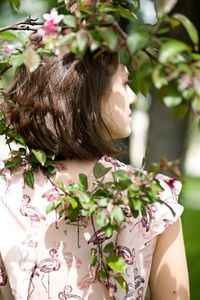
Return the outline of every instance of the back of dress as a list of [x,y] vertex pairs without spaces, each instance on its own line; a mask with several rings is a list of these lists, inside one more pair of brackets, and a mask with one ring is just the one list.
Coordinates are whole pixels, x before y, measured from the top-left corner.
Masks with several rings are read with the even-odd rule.
[[[53,299],[105,300],[110,299],[107,287],[113,288],[114,299],[132,299],[141,300],[145,297],[151,265],[153,252],[156,244],[156,237],[169,225],[175,222],[182,212],[182,207],[177,202],[177,197],[181,187],[177,181],[172,187],[168,178],[161,175],[159,179],[163,188],[161,197],[168,205],[157,203],[147,206],[147,216],[143,218],[140,214],[136,219],[132,215],[127,207],[123,209],[126,219],[119,233],[115,233],[109,238],[88,218],[83,218],[76,222],[70,222],[65,219],[59,219],[57,212],[53,211],[47,215],[45,211],[48,204],[55,201],[61,195],[49,179],[39,170],[35,174],[35,186],[34,190],[24,185],[22,167],[12,173],[4,168],[0,177],[0,252],[1,256],[0,269],[0,289],[3,300],[22,299],[40,300]],[[105,243],[110,242],[111,240],[115,246],[115,252],[123,257],[126,263],[126,268],[124,276],[128,284],[128,292],[122,291],[114,281],[108,281],[103,284],[96,280],[94,272],[90,266],[91,258],[91,251],[97,247],[104,247]],[[105,156],[98,161],[110,168],[114,170],[131,168],[112,158]],[[111,174],[107,173],[104,180],[109,180]],[[89,179],[92,183],[92,175]]]

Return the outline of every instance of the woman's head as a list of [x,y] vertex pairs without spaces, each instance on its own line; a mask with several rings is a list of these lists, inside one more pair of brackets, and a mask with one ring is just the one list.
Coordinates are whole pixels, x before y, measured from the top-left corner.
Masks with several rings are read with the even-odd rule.
[[17,71],[15,78],[7,90],[7,92],[12,101],[16,103],[16,107],[10,109],[10,122],[16,131],[24,137],[30,147],[41,149],[48,153],[53,153],[58,156],[69,159],[75,158],[84,159],[90,159],[107,154],[112,154],[114,151],[110,144],[108,137],[112,138],[112,132],[109,134],[109,123],[104,108],[106,104],[106,98],[109,98],[112,81],[115,75],[119,70],[118,54],[104,53],[94,59],[93,54],[87,53],[81,60],[76,58],[72,53],[64,55],[62,59],[58,57],[52,57],[46,58],[42,66],[31,74],[23,64]]

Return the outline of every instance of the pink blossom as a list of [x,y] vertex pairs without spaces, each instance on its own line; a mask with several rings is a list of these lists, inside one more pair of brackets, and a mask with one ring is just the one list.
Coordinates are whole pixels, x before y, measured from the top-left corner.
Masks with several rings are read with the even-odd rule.
[[3,53],[8,55],[9,54],[11,53],[13,49],[12,45],[10,45],[6,42],[5,41],[2,45],[2,48],[1,49]]
[[43,17],[46,21],[44,23],[43,27],[42,27],[38,29],[38,33],[42,36],[50,35],[54,36],[58,35],[57,34],[56,30],[59,24],[62,20],[64,16],[65,15],[59,15],[56,9],[54,7],[49,14],[45,13],[44,15],[43,13]]

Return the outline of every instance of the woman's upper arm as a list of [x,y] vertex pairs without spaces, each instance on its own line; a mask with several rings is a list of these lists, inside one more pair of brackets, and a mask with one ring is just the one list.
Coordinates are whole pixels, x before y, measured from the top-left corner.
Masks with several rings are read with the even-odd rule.
[[180,219],[167,228],[158,238],[155,250],[153,257],[152,265],[150,277],[151,300],[190,300],[189,291],[189,283],[187,265],[181,222]]

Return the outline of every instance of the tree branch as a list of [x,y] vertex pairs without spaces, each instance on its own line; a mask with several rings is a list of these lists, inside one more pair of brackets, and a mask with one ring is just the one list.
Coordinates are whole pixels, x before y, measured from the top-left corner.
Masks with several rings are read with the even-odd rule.
[[37,22],[38,19],[33,19],[30,17],[29,17],[24,21],[22,21],[15,24],[13,24],[3,27],[0,28],[0,32],[2,32],[10,30],[23,30],[27,31],[28,30],[35,31],[36,29],[29,26],[39,26],[43,25],[43,22]]

